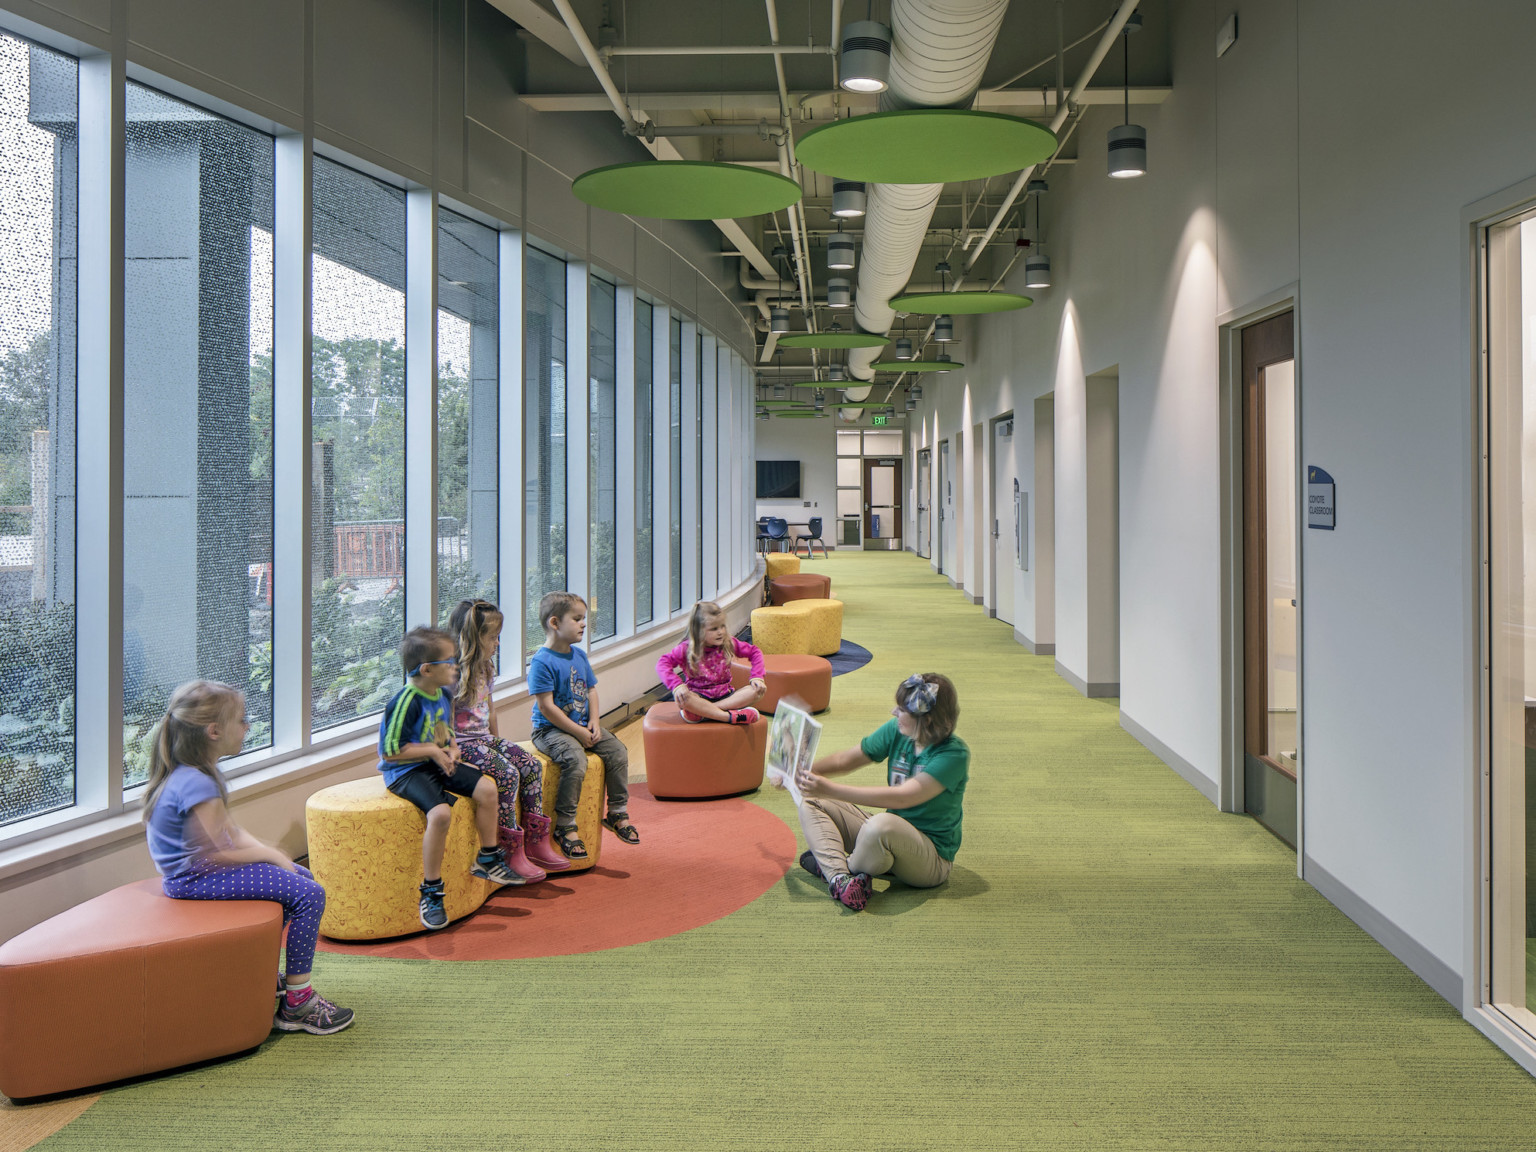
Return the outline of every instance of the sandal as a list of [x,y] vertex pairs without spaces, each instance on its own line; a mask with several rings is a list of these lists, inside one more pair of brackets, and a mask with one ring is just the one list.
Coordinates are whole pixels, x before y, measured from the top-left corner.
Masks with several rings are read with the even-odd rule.
[[639,843],[640,839],[638,831],[628,820],[627,816],[610,816],[602,818],[602,824],[624,842],[631,845]]
[[588,853],[582,840],[577,834],[577,829],[575,824],[564,828],[556,827],[553,831],[554,836],[558,840],[561,852],[571,860],[587,859]]

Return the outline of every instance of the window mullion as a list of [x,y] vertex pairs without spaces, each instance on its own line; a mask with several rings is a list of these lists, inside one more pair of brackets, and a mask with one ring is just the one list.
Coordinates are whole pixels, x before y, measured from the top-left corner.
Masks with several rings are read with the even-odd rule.
[[406,312],[405,385],[405,627],[437,624],[437,479],[438,447],[437,424],[437,196],[431,189],[416,189],[406,192],[405,308]]
[[615,492],[615,636],[622,637],[633,633],[636,619],[635,590],[636,567],[635,546],[635,493],[641,481],[635,474],[635,444],[634,439],[636,391],[635,358],[635,293],[632,287],[620,283],[616,295],[616,319],[615,448],[616,453]]
[[312,535],[310,529],[313,511],[311,373],[311,190],[313,153],[309,136],[288,134],[275,140],[273,466],[274,479],[273,594],[273,751],[293,750],[308,745],[311,728]]
[[698,586],[698,543],[700,528],[698,514],[698,455],[695,437],[697,432],[698,382],[699,365],[697,325],[685,319],[682,325],[682,366],[681,411],[682,443],[681,460],[682,496],[681,535],[682,609],[686,609],[701,596]]
[[501,675],[521,675],[527,577],[523,553],[525,507],[523,426],[524,412],[524,245],[521,233],[509,230],[500,233],[498,269],[499,285],[498,520],[498,604],[504,614],[506,636],[516,635],[520,638],[515,647],[502,646]]
[[590,391],[589,368],[590,313],[588,265],[572,260],[566,267],[567,364],[566,369],[566,539],[567,589],[590,600],[590,519],[588,495],[590,422],[589,417]]
[[670,614],[671,562],[671,518],[670,434],[671,358],[670,354],[671,308],[656,303],[653,311],[652,334],[652,518],[654,527],[652,533],[653,563],[651,620],[653,624],[667,620]]
[[114,810],[122,804],[123,752],[123,670],[124,328],[125,64],[122,52],[81,59],[79,75],[78,408],[76,663],[76,800],[78,807]]

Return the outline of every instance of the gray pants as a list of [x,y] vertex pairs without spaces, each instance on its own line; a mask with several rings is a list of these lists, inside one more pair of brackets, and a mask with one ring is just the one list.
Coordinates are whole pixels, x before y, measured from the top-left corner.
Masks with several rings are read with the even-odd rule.
[[560,772],[555,805],[555,822],[558,827],[568,827],[575,824],[578,801],[588,764],[588,751],[599,756],[604,764],[608,816],[627,815],[628,787],[628,758],[626,746],[608,730],[600,728],[601,738],[586,750],[574,736],[554,727],[545,727],[534,732],[532,740],[536,748],[559,766]]
[[830,878],[839,873],[861,872],[873,876],[889,874],[909,886],[923,888],[938,886],[948,879],[953,863],[940,857],[930,839],[906,820],[888,812],[871,814],[851,803],[826,798],[808,798],[798,812],[809,847],[826,877]]

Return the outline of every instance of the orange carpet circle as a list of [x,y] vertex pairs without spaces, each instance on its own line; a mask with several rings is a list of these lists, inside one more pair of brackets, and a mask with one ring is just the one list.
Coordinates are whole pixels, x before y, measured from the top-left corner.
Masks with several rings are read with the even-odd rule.
[[713,922],[752,902],[779,881],[798,856],[797,834],[780,819],[745,798],[703,801],[657,801],[642,784],[631,784],[630,816],[643,837],[640,845],[628,846],[606,831],[599,865],[585,871],[554,875],[539,883],[502,890],[473,914],[440,931],[379,941],[349,942],[320,939],[320,950],[334,953],[410,959],[459,960],[516,959],[575,954],[617,948],[671,936]]

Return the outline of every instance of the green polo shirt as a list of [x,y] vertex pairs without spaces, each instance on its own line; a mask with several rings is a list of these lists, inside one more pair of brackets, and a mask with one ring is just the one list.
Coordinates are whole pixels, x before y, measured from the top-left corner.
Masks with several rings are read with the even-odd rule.
[[888,761],[888,785],[897,786],[919,772],[926,772],[945,786],[938,795],[914,807],[888,810],[909,822],[931,840],[940,856],[952,862],[961,844],[962,800],[968,776],[969,748],[955,735],[917,753],[913,742],[899,732],[897,721],[893,718],[861,742],[861,752],[872,761]]

